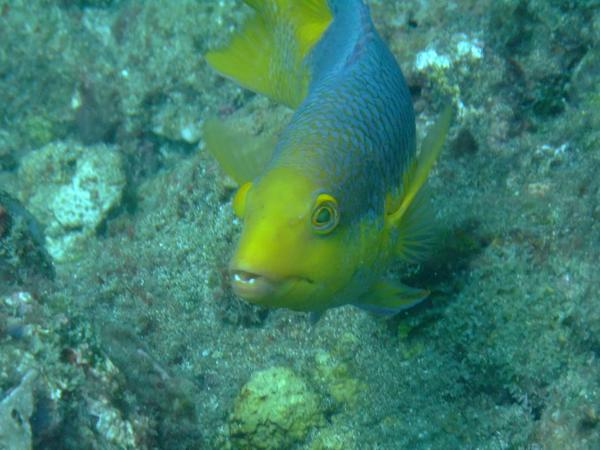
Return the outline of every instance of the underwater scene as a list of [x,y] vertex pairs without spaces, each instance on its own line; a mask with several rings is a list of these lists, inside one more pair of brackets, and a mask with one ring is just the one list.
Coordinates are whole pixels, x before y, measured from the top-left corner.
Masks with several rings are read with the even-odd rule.
[[0,0],[0,450],[53,449],[491,450],[598,450],[600,439],[600,0]]

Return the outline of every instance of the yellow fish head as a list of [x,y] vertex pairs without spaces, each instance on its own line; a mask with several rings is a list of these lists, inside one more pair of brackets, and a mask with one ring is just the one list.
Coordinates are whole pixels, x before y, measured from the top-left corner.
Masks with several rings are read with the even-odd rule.
[[241,186],[234,200],[234,210],[244,221],[243,231],[236,251],[230,263],[231,282],[235,293],[249,302],[271,307],[284,307],[295,310],[322,310],[329,306],[335,293],[347,285],[352,276],[352,252],[345,243],[345,235],[348,231],[340,223],[340,213],[336,198],[332,194],[325,192],[315,183],[297,171],[282,166],[267,171],[255,184],[247,183]]

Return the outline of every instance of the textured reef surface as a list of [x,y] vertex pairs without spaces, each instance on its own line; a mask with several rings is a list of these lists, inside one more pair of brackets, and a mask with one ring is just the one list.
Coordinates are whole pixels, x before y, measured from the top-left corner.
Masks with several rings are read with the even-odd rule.
[[445,150],[429,181],[443,244],[431,258],[416,266],[394,268],[411,285],[430,288],[431,297],[418,307],[387,319],[348,306],[329,311],[315,324],[307,314],[251,307],[232,296],[225,269],[240,230],[229,205],[235,188],[203,148],[202,123],[208,117],[230,118],[255,135],[273,132],[291,112],[220,78],[208,68],[201,54],[224,41],[251,11],[239,1],[0,0],[0,363],[0,448],[21,449],[439,449],[600,449],[600,19],[600,0],[369,1],[374,22],[404,69],[414,100],[420,137],[451,98],[458,110]]

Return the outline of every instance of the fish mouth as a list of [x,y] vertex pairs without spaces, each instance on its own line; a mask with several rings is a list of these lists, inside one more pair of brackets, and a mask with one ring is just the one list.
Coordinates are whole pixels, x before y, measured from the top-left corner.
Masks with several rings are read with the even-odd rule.
[[282,294],[282,291],[287,291],[299,282],[303,281],[312,284],[311,280],[301,277],[287,277],[281,279],[250,271],[235,269],[230,269],[230,279],[233,292],[238,296],[248,301],[255,303],[268,303],[268,299],[278,294]]
[[267,297],[275,292],[276,287],[279,283],[272,279],[270,279],[266,276],[255,273],[242,270],[230,270],[231,285],[233,290],[236,295],[247,300],[255,300]]

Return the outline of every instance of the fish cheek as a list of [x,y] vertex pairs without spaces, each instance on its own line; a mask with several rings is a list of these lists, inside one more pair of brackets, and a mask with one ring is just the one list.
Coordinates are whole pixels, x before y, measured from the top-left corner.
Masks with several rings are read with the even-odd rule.
[[349,279],[351,274],[346,263],[347,259],[345,254],[344,241],[340,234],[333,234],[325,236],[312,233],[306,248],[305,271],[309,279],[318,284],[334,292],[343,286]]
[[354,274],[360,274],[363,278],[367,273],[370,276],[377,276],[387,264],[387,259],[383,257],[383,253],[387,244],[386,234],[386,230],[374,223],[373,217],[365,217],[353,224],[347,235],[343,246],[344,252],[340,259],[339,267],[348,273],[348,277],[347,281],[349,284]]
[[260,240],[259,249],[263,254],[264,266],[270,265],[270,272],[278,275],[282,278],[306,277],[303,267],[307,257],[307,249],[310,243],[303,222],[293,218],[288,218],[277,215],[268,214],[261,217],[260,224],[255,223],[247,224],[261,230],[254,234],[254,239]]

